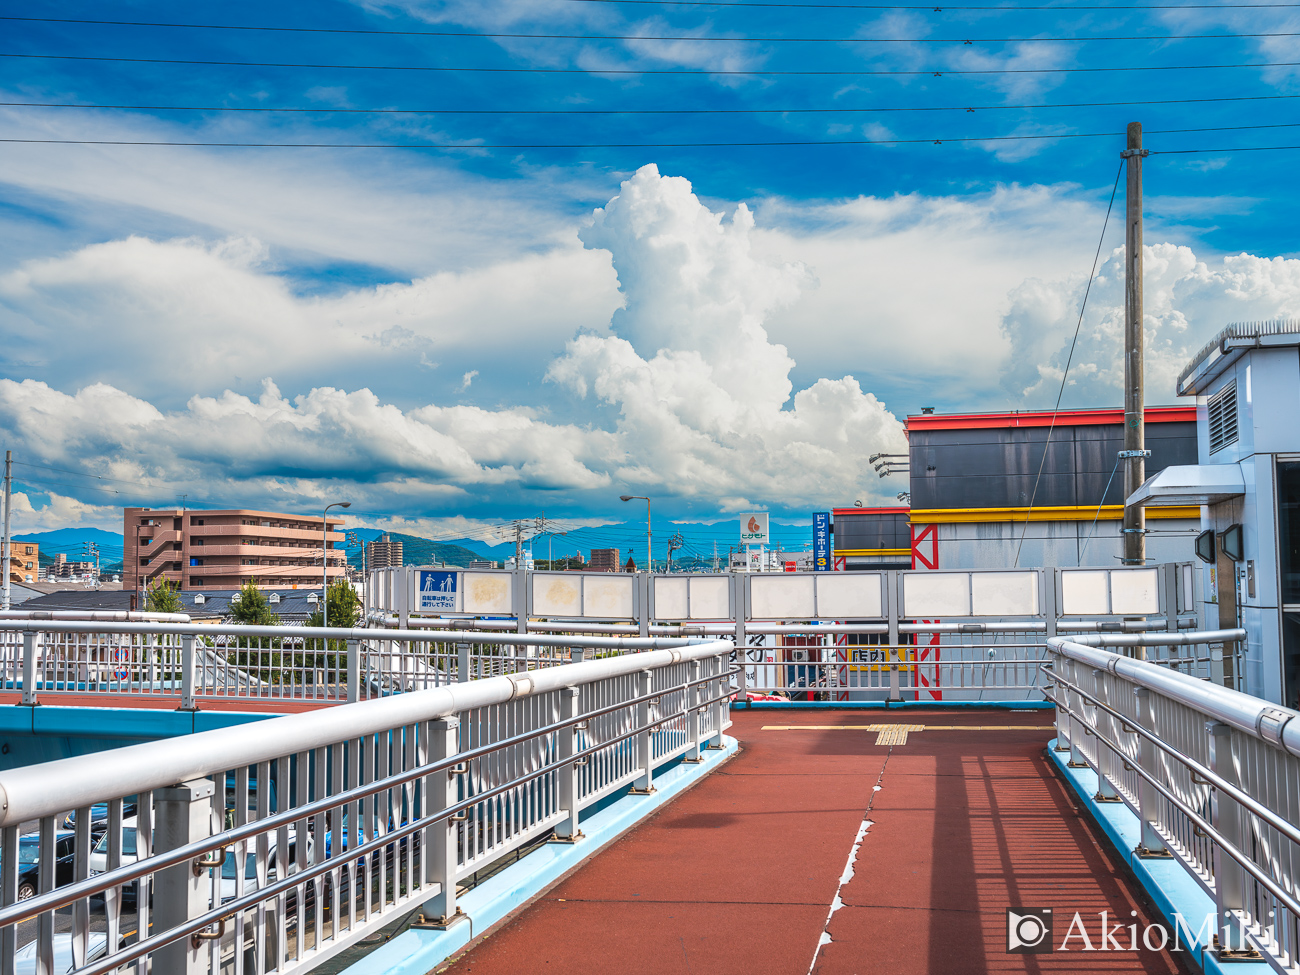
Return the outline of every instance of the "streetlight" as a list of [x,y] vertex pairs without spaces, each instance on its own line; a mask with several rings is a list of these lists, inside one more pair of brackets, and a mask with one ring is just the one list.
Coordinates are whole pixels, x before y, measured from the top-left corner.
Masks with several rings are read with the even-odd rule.
[[650,511],[651,501],[648,497],[636,496],[620,496],[620,500],[624,502],[632,500],[645,500],[647,503],[647,571],[652,571],[651,526],[651,513]]
[[334,507],[349,508],[351,502],[342,502],[326,505],[323,514],[323,529],[322,533],[323,549],[323,581],[322,604],[322,626],[327,628],[328,624],[327,612],[328,594],[328,546],[327,542],[328,524],[326,517],[329,509]]

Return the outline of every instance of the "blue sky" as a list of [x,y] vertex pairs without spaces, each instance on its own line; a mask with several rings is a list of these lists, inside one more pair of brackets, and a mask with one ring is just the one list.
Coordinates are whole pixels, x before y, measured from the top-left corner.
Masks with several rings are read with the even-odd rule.
[[[1149,402],[1172,401],[1172,375],[1226,321],[1300,314],[1300,269],[1294,237],[1297,151],[1243,151],[1297,144],[1300,8],[942,7],[705,5],[575,0],[495,3],[56,3],[2,9],[6,16],[314,29],[284,31],[6,21],[0,102],[0,133],[3,159],[0,175],[0,426],[26,480],[14,513],[28,530],[80,524],[116,527],[122,503],[242,505],[305,510],[346,495],[362,523],[446,538],[542,511],[578,523],[623,522],[619,493],[652,494],[665,518],[701,523],[760,507],[791,523],[833,505],[891,502],[904,483],[872,474],[869,454],[904,449],[900,420],[924,405],[946,410],[1041,408],[1053,404],[1129,121],[1145,124]],[[1111,219],[1064,400],[1068,407],[1118,402],[1122,223]],[[229,147],[215,143],[401,144],[402,149]]]

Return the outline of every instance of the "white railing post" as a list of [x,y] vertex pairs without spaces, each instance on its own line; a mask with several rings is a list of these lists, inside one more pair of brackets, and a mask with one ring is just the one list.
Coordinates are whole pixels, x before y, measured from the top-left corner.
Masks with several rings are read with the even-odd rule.
[[195,655],[196,637],[191,634],[183,634],[181,638],[181,710],[195,710]]
[[[459,821],[448,817],[440,820],[425,834],[431,838],[426,880],[440,885],[440,891],[425,904],[426,918],[433,927],[446,927],[467,917],[456,902],[456,876],[458,865],[458,847]],[[455,755],[458,751],[459,718],[450,717],[430,721],[429,750],[431,761],[437,762]],[[458,776],[451,768],[435,773],[426,780],[430,785],[430,813],[435,815],[458,803]]]
[[[1160,796],[1153,784],[1144,777],[1140,777],[1138,786],[1139,792],[1139,818],[1141,825],[1141,835],[1139,843],[1134,852],[1141,858],[1169,858],[1171,854],[1154,826],[1159,818]],[[1134,687],[1134,693],[1137,698],[1138,723],[1146,731],[1157,734],[1153,697],[1150,690],[1144,687]],[[1160,770],[1155,746],[1146,736],[1138,736],[1138,761],[1140,769],[1154,776]]]
[[[1076,692],[1067,688],[1064,693],[1069,704],[1069,719],[1070,723],[1068,768],[1088,768],[1081,746],[1085,733],[1082,708],[1083,702]],[[1067,660],[1067,679],[1075,688],[1079,686],[1079,668],[1074,660]]]
[[[172,787],[155,790],[153,794],[155,815],[154,850],[160,854],[211,836],[215,782],[202,777]],[[155,925],[160,932],[171,929],[207,911],[212,883],[206,868],[193,860],[161,870],[155,875]],[[206,942],[220,938],[224,932],[224,922],[157,949],[153,957],[155,971],[176,975],[196,975],[207,972]],[[208,865],[213,867],[222,856],[218,852]],[[263,942],[257,939],[259,949]]]
[[699,660],[691,660],[688,667],[690,686],[685,694],[686,705],[688,709],[687,722],[687,731],[690,747],[683,761],[689,763],[697,763],[701,761],[701,724],[699,703],[702,699],[699,682],[701,670]]
[[724,748],[723,741],[724,711],[725,703],[721,698],[727,686],[726,678],[727,660],[723,654],[708,658],[709,667],[715,679],[706,685],[709,698],[718,698],[709,705],[712,713],[712,721],[714,732],[705,747],[709,749],[720,749]]
[[[572,843],[583,837],[579,825],[580,805],[580,768],[575,760],[563,766],[558,773],[559,783],[559,806],[567,813],[566,818],[555,826],[555,838],[559,841]],[[562,761],[570,759],[580,751],[579,730],[576,722],[567,725],[558,735],[559,757]],[[561,720],[572,721],[577,717],[581,693],[577,687],[562,688],[559,694]]]
[[746,624],[748,606],[746,592],[746,576],[731,572],[732,601],[735,619],[735,655],[739,670],[737,677],[737,701],[747,701],[747,668],[748,654]]
[[[650,700],[645,700],[636,705],[635,716],[635,724],[643,730],[636,736],[637,762],[642,773],[636,785],[630,789],[630,794],[645,795],[652,794],[655,790],[653,784],[653,731],[648,727],[650,722]],[[651,693],[653,674],[652,670],[641,670],[635,676],[636,697],[643,697]]]
[[[1217,913],[1217,955],[1223,961],[1260,957],[1246,940],[1241,923],[1241,918],[1245,908],[1246,875],[1241,866],[1216,843],[1213,848],[1214,894]],[[1250,849],[1253,839],[1243,828],[1243,817],[1238,803],[1215,788],[1211,788],[1211,825],[1232,844],[1242,851]],[[1209,736],[1209,767],[1231,785],[1240,787],[1241,783],[1232,748],[1232,727],[1220,722],[1205,722],[1205,729]]]
[[471,645],[466,642],[457,643],[457,677],[456,681],[459,683],[468,682],[471,678]]
[[[1096,735],[1098,788],[1093,800],[1097,802],[1118,802],[1122,801],[1113,783],[1111,776],[1117,763],[1122,760],[1102,739],[1103,735]],[[1092,691],[1095,698],[1103,704],[1110,705],[1109,683],[1106,679],[1107,672],[1097,669],[1092,669],[1093,686]],[[1100,707],[1096,707],[1094,711],[1095,717],[1094,726],[1106,731],[1105,737],[1117,741],[1114,719]]]
[[[360,648],[359,641],[349,639],[346,643],[347,677],[346,699],[349,704],[361,700],[361,671]],[[328,639],[324,643],[328,648]]]
[[37,656],[41,645],[40,634],[34,631],[24,631],[23,636],[23,681],[21,703],[25,705],[35,705],[39,703],[36,691],[36,672]]

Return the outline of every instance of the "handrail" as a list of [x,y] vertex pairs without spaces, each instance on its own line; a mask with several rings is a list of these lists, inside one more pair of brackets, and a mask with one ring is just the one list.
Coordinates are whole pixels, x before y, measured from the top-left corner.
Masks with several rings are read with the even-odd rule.
[[707,658],[732,649],[727,641],[695,642],[691,645],[488,678],[271,719],[264,721],[147,743],[0,772],[0,828],[104,801],[105,797],[136,794],[317,747],[319,743],[357,737],[548,691],[651,669],[671,663]]
[[633,637],[613,639],[606,637],[552,636],[534,634],[469,632],[452,630],[433,633],[404,629],[262,626],[238,624],[167,623],[159,624],[113,621],[107,623],[52,620],[0,620],[0,631],[32,632],[150,634],[192,636],[229,636],[259,638],[283,638],[343,641],[368,641],[463,642],[502,645],[525,645],[645,650],[677,648],[701,642],[701,637]]
[[[1048,647],[1064,656],[1095,668],[1107,670],[1131,682],[1169,697],[1250,735],[1300,756],[1300,721],[1294,721],[1300,713],[1229,688],[1222,687],[1143,661],[1117,654],[1098,646],[1087,646],[1083,640],[1057,637],[1047,640]],[[1230,642],[1247,639],[1244,629],[1226,629],[1188,634],[1169,634],[1160,636],[1099,634],[1087,642],[1115,646],[1134,646]]]

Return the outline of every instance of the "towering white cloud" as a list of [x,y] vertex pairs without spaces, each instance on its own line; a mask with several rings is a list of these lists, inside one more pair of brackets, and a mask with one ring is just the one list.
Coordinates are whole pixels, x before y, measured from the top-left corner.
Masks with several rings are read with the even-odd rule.
[[869,452],[904,447],[901,425],[872,394],[864,393],[853,376],[820,380],[791,396],[793,362],[784,346],[770,342],[762,321],[772,310],[792,302],[811,279],[805,267],[761,261],[751,249],[752,213],[741,203],[729,220],[700,203],[683,177],[663,177],[652,164],[639,170],[580,236],[587,245],[609,249],[627,303],[613,317],[611,336],[580,335],[549,369],[553,379],[618,410],[616,429],[623,441],[635,445],[635,468],[619,471],[621,476],[689,494],[714,494],[737,506],[778,499],[790,501],[853,494],[862,482]]

